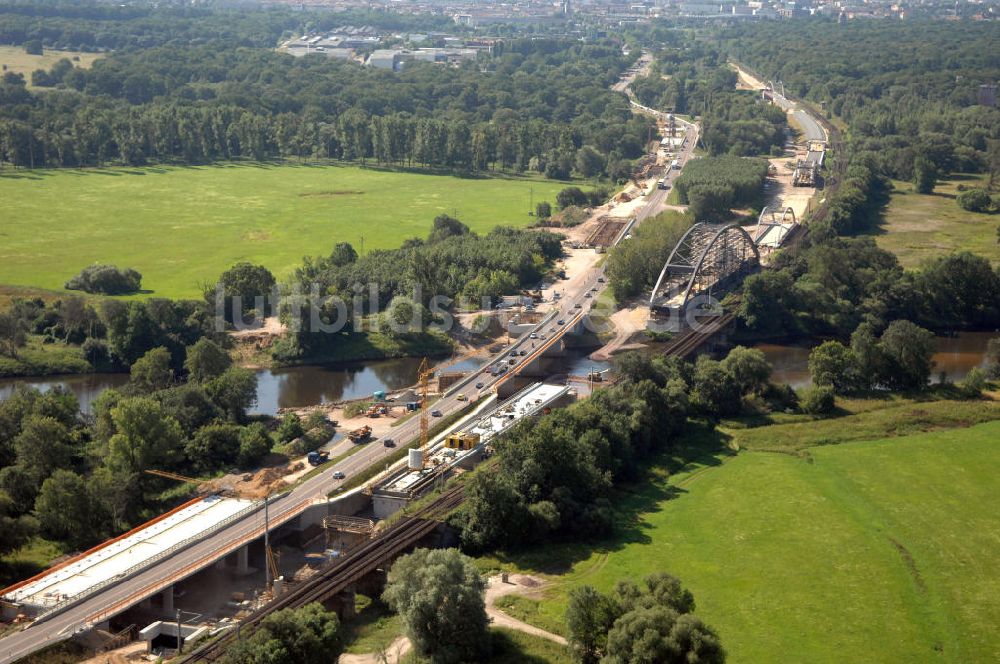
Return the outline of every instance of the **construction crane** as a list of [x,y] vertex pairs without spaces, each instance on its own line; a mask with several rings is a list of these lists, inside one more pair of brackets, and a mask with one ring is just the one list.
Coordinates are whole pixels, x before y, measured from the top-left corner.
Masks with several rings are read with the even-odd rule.
[[424,452],[428,442],[429,425],[427,416],[428,396],[428,390],[429,380],[433,373],[430,369],[426,356],[422,361],[418,369],[418,374],[421,393],[420,438],[420,449]]

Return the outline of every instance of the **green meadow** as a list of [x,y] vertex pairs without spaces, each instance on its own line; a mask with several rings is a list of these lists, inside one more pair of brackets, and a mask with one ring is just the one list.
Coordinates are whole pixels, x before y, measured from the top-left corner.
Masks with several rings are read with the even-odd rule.
[[879,246],[895,254],[904,267],[912,268],[931,258],[959,251],[968,251],[989,259],[995,266],[1000,264],[1000,245],[997,241],[997,229],[1000,219],[996,215],[968,212],[959,207],[956,202],[959,185],[984,188],[986,184],[985,176],[953,174],[938,182],[932,194],[917,194],[910,182],[893,181],[894,187],[883,223],[880,227],[876,239]]
[[[980,662],[1000,660],[1000,512],[996,509],[997,471],[1000,466],[1000,420],[972,426],[855,442],[821,441],[818,446],[781,453],[759,451],[721,452],[740,439],[740,432],[722,429],[717,452],[667,478],[664,471],[622,495],[619,504],[625,517],[616,540],[596,545],[559,545],[518,555],[480,559],[483,568],[501,567],[541,574],[553,583],[541,601],[506,597],[507,612],[547,629],[562,632],[568,591],[585,583],[607,592],[619,578],[641,579],[651,572],[667,571],[678,576],[697,598],[696,613],[718,630],[731,662]],[[775,424],[756,431],[779,430],[788,425]]]
[[108,263],[140,270],[148,295],[173,298],[200,297],[202,284],[213,283],[221,272],[240,259],[265,264],[279,279],[289,276],[305,255],[326,255],[336,242],[348,241],[357,249],[396,248],[408,237],[426,237],[435,216],[445,213],[455,216],[480,233],[499,225],[527,226],[532,202],[552,201],[566,182],[501,176],[472,178],[332,165],[248,163],[187,167],[112,168],[78,170],[0,171],[0,285],[61,290],[65,281],[91,263]]

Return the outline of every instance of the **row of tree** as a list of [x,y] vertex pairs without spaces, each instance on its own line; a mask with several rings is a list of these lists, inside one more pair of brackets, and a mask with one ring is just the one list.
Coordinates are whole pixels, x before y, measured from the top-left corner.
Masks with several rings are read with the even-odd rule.
[[746,278],[737,312],[750,332],[763,337],[827,336],[846,338],[863,322],[869,323],[879,332],[894,320],[905,319],[930,329],[942,331],[965,328],[994,329],[1000,325],[1000,271],[993,268],[987,259],[965,252],[939,257],[923,264],[919,270],[904,271],[893,254],[878,247],[872,239],[866,238],[834,238],[803,248],[783,252],[774,263],[775,268]]
[[722,362],[703,357],[695,364],[661,356],[651,360],[633,352],[617,357],[616,371],[621,383],[594,393],[588,400],[554,412],[544,418],[519,424],[517,430],[497,441],[494,472],[477,473],[468,483],[466,504],[453,522],[461,531],[463,546],[474,551],[514,548],[557,538],[598,537],[612,532],[615,514],[610,495],[616,484],[636,479],[657,453],[675,446],[690,413],[708,417],[731,416],[772,403],[778,410],[796,406],[796,396],[788,389],[770,385],[771,368],[760,351],[737,347]]
[[109,56],[86,71],[65,60],[33,77],[33,83],[58,88],[38,95],[28,90],[21,76],[8,72],[0,80],[0,158],[21,167],[106,165],[110,163],[197,162],[225,159],[318,158],[479,171],[497,168],[538,171],[554,178],[628,174],[628,161],[642,155],[650,120],[631,115],[625,98],[608,90],[615,72],[628,64],[615,44],[524,40],[513,42],[483,63],[465,63],[456,70],[419,62],[398,74],[318,55],[299,58],[268,51],[226,48],[219,44],[202,47],[165,47]]
[[761,159],[751,159],[733,156],[722,156],[691,160],[686,164],[683,172],[674,185],[681,203],[689,206],[688,213],[698,221],[720,221],[730,216],[730,209],[738,207],[760,207],[764,192],[763,185],[768,173],[768,161]]

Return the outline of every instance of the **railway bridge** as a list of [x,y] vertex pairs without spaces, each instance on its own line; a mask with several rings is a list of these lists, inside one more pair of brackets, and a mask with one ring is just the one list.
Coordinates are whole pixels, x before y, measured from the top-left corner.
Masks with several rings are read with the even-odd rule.
[[730,287],[760,267],[759,237],[755,239],[739,224],[713,224],[701,222],[693,225],[681,238],[666,260],[650,296],[649,304],[652,315],[666,316],[677,323],[687,314],[689,305],[694,304],[700,309],[702,297]]

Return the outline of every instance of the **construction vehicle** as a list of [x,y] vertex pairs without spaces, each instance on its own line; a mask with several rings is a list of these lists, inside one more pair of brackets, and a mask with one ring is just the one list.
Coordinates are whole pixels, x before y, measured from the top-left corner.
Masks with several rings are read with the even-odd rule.
[[478,445],[481,439],[480,434],[459,431],[448,435],[445,440],[445,446],[448,449],[463,450],[468,450],[472,449]]
[[329,460],[329,451],[316,451],[312,451],[307,454],[307,460],[310,465],[317,466]]
[[372,433],[372,427],[365,425],[348,433],[349,440],[355,444],[364,442],[370,438]]
[[368,408],[366,415],[371,418],[376,418],[382,415],[386,415],[388,411],[386,405],[376,404]]

